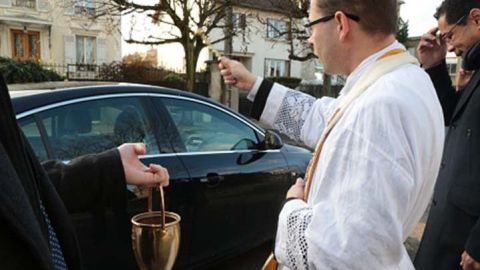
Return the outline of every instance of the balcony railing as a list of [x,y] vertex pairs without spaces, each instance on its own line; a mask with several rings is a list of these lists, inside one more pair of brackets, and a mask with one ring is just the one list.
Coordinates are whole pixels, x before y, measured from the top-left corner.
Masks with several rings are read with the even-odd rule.
[[17,7],[22,7],[34,9],[36,8],[36,0],[12,0],[12,6]]
[[75,14],[86,15],[90,16],[94,16],[95,14],[95,8],[91,7],[88,7],[80,5],[76,5],[74,8],[75,12]]
[[67,67],[67,79],[70,80],[101,80],[100,76],[100,66],[92,64],[68,64]]

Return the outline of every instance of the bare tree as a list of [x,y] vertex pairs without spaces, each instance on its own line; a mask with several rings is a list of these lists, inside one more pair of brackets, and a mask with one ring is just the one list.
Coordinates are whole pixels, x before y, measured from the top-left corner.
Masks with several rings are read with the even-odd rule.
[[285,37],[277,39],[283,43],[287,41],[289,45],[289,60],[306,61],[316,57],[307,41],[309,37],[303,26],[308,16],[309,0],[267,0],[273,11],[276,11],[282,15],[284,20],[288,22],[288,27],[285,29],[276,29],[274,25],[269,24],[268,20],[258,17],[259,22],[264,25],[271,28],[276,32],[278,37]]
[[[288,54],[289,60],[306,61],[317,58],[314,54],[311,46],[308,41],[309,35],[304,26],[307,21],[310,2],[309,0],[267,0],[279,13],[283,15],[284,20],[288,21],[288,27],[285,29],[275,29],[275,25],[270,25],[267,20],[261,18],[257,18],[261,23],[274,29],[277,33],[277,37],[286,37],[278,40],[287,41],[289,45]],[[323,95],[334,96],[337,94],[332,92],[331,81],[330,75],[323,72],[322,76],[323,86]]]
[[141,37],[135,32],[133,26],[130,30],[126,39],[127,43],[150,45],[160,45],[178,43],[182,45],[185,55],[185,64],[186,72],[187,90],[194,91],[195,73],[200,52],[208,43],[213,44],[224,41],[227,37],[225,35],[221,36],[215,40],[206,41],[205,37],[210,36],[211,31],[217,28],[222,28],[226,27],[224,19],[226,12],[226,7],[223,1],[215,0],[155,0],[149,4],[141,0],[97,0],[95,18],[102,17],[132,15],[139,15],[152,20],[150,22],[160,27],[155,27],[148,22],[141,21],[145,30],[152,29],[156,29],[154,33],[148,33]]
[[396,36],[397,40],[401,43],[404,44],[407,42],[409,34],[409,25],[408,21],[405,21],[400,17],[399,16],[398,25]]

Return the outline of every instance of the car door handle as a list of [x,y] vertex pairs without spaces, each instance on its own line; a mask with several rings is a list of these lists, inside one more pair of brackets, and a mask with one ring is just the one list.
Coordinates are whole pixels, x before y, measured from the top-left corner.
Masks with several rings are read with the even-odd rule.
[[200,182],[208,184],[210,186],[215,186],[219,184],[220,182],[224,180],[224,176],[220,175],[217,173],[208,173],[206,177],[202,178],[200,178]]

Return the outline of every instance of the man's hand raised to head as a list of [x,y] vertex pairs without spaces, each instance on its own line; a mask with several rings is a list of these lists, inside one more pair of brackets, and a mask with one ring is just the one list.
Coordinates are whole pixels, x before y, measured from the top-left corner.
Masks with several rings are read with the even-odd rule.
[[233,86],[243,90],[250,90],[253,86],[257,78],[250,72],[246,69],[244,65],[237,61],[224,57],[220,58],[219,66],[220,72],[223,77],[225,84]]
[[139,160],[139,155],[144,155],[146,152],[146,146],[142,143],[130,143],[124,144],[118,147],[122,163],[127,184],[130,184],[140,186],[159,186],[157,185],[167,186],[169,183],[169,175],[167,169],[159,165],[151,164],[147,167]]
[[420,41],[417,47],[417,56],[419,60],[423,67],[423,68],[428,69],[440,64],[446,56],[447,50],[447,45],[443,38],[437,38],[436,34],[437,34],[439,28],[436,27],[431,29],[421,37]]

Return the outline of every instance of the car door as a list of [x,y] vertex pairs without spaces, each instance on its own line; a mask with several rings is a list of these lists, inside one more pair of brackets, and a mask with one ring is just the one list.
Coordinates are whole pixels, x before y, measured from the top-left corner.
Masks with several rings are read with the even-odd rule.
[[[147,147],[147,154],[141,159],[145,164],[154,163],[161,164],[169,170],[172,183],[165,190],[168,209],[179,213],[183,217],[182,228],[182,248],[179,254],[179,265],[188,263],[188,248],[190,239],[191,223],[190,188],[188,184],[189,177],[188,173],[179,159],[172,151],[170,144],[165,138],[164,128],[161,122],[154,118],[151,101],[145,96],[118,94],[119,95],[100,96],[78,99],[38,109],[36,114],[27,115],[19,120],[20,126],[37,155],[42,160],[54,158],[64,160],[68,160],[81,155],[92,153],[98,153],[127,142],[144,142]],[[147,202],[145,197],[146,193],[132,186],[129,190],[129,198],[127,212],[114,213],[101,208],[85,213],[73,213],[72,217],[75,224],[86,269],[137,269],[132,250],[130,232],[130,218],[135,214],[146,211]],[[154,199],[157,210],[159,201],[157,195]]]
[[280,150],[258,150],[263,138],[260,130],[247,121],[226,109],[208,102],[185,97],[160,97],[155,99],[156,107],[168,121],[167,128],[172,145],[191,176],[195,209],[193,216],[193,229],[190,250],[193,266],[214,260],[223,256],[251,248],[260,243],[272,238],[280,205],[291,181],[286,161]]

